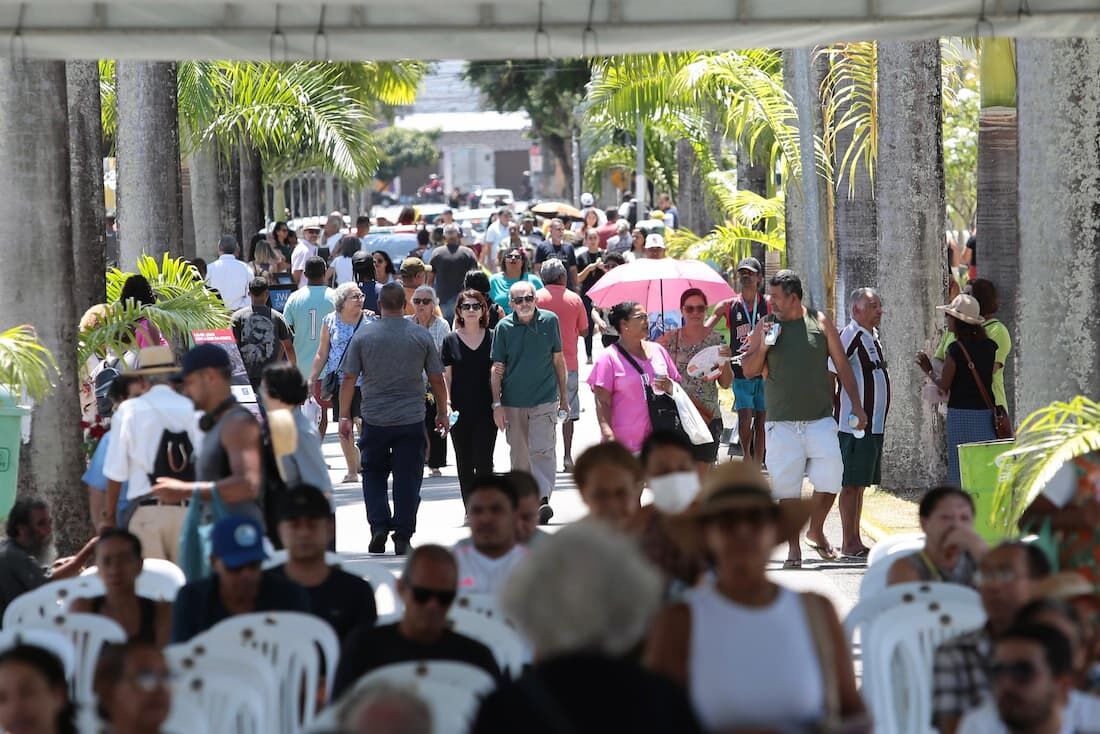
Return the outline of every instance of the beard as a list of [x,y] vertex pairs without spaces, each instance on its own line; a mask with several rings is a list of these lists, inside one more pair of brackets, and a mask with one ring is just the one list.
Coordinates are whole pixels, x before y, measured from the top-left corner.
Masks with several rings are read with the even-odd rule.
[[54,542],[50,540],[39,545],[31,550],[31,554],[43,567],[50,567],[58,558],[58,553],[57,548]]

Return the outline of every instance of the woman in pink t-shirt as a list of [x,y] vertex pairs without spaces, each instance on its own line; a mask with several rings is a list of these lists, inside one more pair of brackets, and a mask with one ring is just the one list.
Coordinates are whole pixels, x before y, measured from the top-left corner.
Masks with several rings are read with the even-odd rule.
[[[654,390],[668,392],[672,389],[671,381],[680,382],[681,377],[671,356],[662,346],[646,339],[648,332],[647,313],[642,305],[629,301],[613,306],[608,315],[609,324],[618,331],[620,337],[617,344],[605,350],[597,360],[588,378],[588,383],[595,393],[597,418],[603,440],[617,440],[633,452],[637,453],[645,439],[652,430],[643,382],[640,374],[630,360],[643,370]],[[622,350],[626,351],[630,358],[624,355]]]
[[[154,305],[156,301],[156,296],[149,282],[143,275],[134,274],[126,279],[120,292],[119,301],[123,303],[133,301],[140,305]],[[146,318],[141,318],[136,322],[134,330],[134,341],[137,348],[162,345],[167,346],[168,342],[164,338],[159,329]]]

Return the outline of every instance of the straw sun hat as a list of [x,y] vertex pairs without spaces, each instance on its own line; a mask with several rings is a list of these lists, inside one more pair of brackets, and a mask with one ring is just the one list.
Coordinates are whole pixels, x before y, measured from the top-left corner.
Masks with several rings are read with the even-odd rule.
[[965,294],[959,294],[949,305],[937,306],[936,308],[966,323],[976,325],[980,325],[984,324],[985,319],[980,316],[980,307],[977,301],[973,296]]

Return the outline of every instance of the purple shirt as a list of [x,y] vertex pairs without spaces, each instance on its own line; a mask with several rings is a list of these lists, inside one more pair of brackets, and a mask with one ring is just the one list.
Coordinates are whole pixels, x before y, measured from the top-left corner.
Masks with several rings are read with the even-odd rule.
[[[595,363],[587,381],[592,388],[601,387],[611,393],[611,426],[616,439],[631,451],[636,453],[652,430],[644,388],[639,373],[623,356],[616,346],[605,350]],[[663,365],[669,378],[678,383],[682,380],[674,361],[664,347],[655,342],[643,342],[649,360],[635,360],[648,376],[651,383],[655,378],[656,371],[653,365]]]

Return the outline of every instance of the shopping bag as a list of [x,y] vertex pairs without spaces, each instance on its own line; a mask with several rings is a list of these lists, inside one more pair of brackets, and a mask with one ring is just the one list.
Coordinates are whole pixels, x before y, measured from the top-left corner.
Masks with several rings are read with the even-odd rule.
[[203,500],[198,490],[194,490],[181,530],[180,541],[179,564],[189,582],[207,577],[211,574],[210,559],[212,547],[212,531],[216,522],[229,514],[214,488],[210,500]]
[[682,430],[686,433],[693,445],[700,445],[710,443],[714,440],[707,423],[700,414],[691,399],[679,384],[673,382],[672,397],[675,402]]

